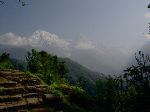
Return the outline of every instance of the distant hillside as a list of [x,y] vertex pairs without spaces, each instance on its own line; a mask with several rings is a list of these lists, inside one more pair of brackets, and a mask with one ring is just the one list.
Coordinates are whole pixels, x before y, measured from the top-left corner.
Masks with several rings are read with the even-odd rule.
[[81,84],[81,85],[87,92],[88,93],[92,95],[95,95],[96,93],[95,85],[96,79],[101,79],[105,77],[104,74],[95,72],[83,66],[72,60],[68,58],[60,58],[61,61],[63,61],[67,64],[69,72],[68,73],[66,78],[72,83],[76,83],[77,82]]
[[105,77],[104,76],[104,74],[95,72],[83,66],[72,60],[68,58],[60,58],[60,60],[64,61],[68,66],[69,71],[68,75],[72,77],[71,78],[75,81],[81,79],[79,78],[84,78],[90,82],[93,83],[97,80],[96,79]]
[[26,70],[27,68],[27,62],[19,59],[11,58],[11,60],[15,67],[15,69],[20,70]]
[[25,55],[26,55],[28,50],[26,48],[20,47],[11,46],[5,45],[0,45],[0,54],[4,53],[5,52],[6,52],[10,53],[10,57],[18,60],[19,59],[20,60],[24,60],[25,59]]
[[[68,58],[60,58],[59,57],[60,61],[63,61],[67,64],[68,68],[68,73],[67,75],[70,80],[71,77],[71,80],[76,81],[82,78],[84,78],[88,81],[92,83],[93,83],[95,82],[97,78],[103,78],[104,76],[104,74],[95,72],[83,66],[72,60]],[[26,62],[19,59],[12,58],[12,61],[16,68],[16,69],[23,70],[27,69],[27,64]]]

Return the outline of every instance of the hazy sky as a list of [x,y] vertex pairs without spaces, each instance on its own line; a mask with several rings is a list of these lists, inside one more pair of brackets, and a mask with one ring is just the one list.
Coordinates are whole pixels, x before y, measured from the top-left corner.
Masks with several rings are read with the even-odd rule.
[[146,7],[148,2],[147,0],[43,0],[27,0],[29,5],[23,7],[19,6],[17,0],[12,0],[10,1],[6,0],[7,4],[4,6],[0,6],[0,34],[8,32],[12,32],[23,35],[29,35],[33,33],[37,29],[45,30],[49,32],[55,33],[64,37],[71,38],[75,38],[81,35],[84,35],[90,38],[101,40],[128,40],[129,38],[132,40],[139,38],[145,30],[145,25],[147,24],[146,19],[144,15],[147,9]]
[[[83,42],[84,38],[86,40],[84,44],[80,45],[80,47],[91,47],[96,48],[100,53],[102,49],[104,53],[105,52],[113,52],[114,49],[116,54],[118,51],[117,56],[121,52],[125,56],[129,56],[133,55],[136,50],[144,45],[148,40],[144,38],[144,34],[148,31],[147,28],[148,19],[144,16],[148,13],[147,5],[149,1],[147,0],[27,0],[27,4],[24,8],[19,4],[17,0],[6,0],[6,4],[0,6],[0,36],[11,32],[16,35],[23,37],[28,37],[32,35],[34,31],[40,30],[48,32],[52,34],[55,34],[69,42],[81,40],[81,37]],[[112,56],[116,57],[114,53]],[[110,50],[104,50],[108,48]]]

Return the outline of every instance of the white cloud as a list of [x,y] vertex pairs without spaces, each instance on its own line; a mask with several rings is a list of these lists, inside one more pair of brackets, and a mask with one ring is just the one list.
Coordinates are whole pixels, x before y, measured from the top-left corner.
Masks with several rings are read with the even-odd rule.
[[14,34],[10,32],[8,33],[7,33],[3,35],[0,36],[0,44],[5,45],[9,45],[18,46],[22,46],[27,44],[28,42],[28,41],[25,37],[21,37]]
[[64,52],[63,54],[67,57],[69,57],[71,55],[69,47],[70,45],[70,43],[66,40],[58,36],[59,35],[48,33],[50,32],[43,31],[37,30],[39,31],[34,32],[32,36],[29,38],[29,42],[31,46],[36,47],[45,47],[43,46],[50,47],[56,47]]
[[82,36],[79,40],[75,41],[70,41],[60,37],[58,35],[50,33],[45,31],[40,30],[36,30],[31,36],[27,37],[23,37],[10,32],[2,35],[0,35],[0,44],[5,45],[15,46],[20,47],[30,46],[34,48],[45,50],[47,50],[53,53],[58,55],[60,53],[64,55],[62,56],[69,57],[71,56],[71,52],[76,49],[81,50],[96,50],[97,46],[96,45],[93,41],[88,40],[84,35],[84,37]]
[[42,31],[39,30],[33,33],[33,34],[29,39],[29,43],[33,45],[34,46],[40,46],[40,45],[44,44],[53,45],[51,44],[57,45],[57,46],[62,48],[66,47],[70,45],[70,43],[62,38],[61,39],[58,35],[49,33],[50,32]]
[[150,34],[145,34],[145,38],[148,40],[150,40]]
[[85,50],[92,50],[96,49],[96,46],[94,42],[86,39],[84,38],[80,38],[76,43],[74,47],[78,49]]
[[80,42],[76,44],[78,45],[74,46],[79,49],[88,50],[92,49],[90,50],[95,49],[95,45],[90,41],[86,41],[88,42]]
[[58,35],[49,33],[49,32],[38,30],[34,32],[31,36],[27,37],[23,37],[16,35],[15,34],[10,32],[0,36],[0,44],[5,45],[18,46],[16,47],[26,46],[30,46],[36,48],[40,48],[44,49],[46,47],[54,47],[58,49],[59,49],[59,51],[63,52],[64,56],[68,57],[72,54],[70,54],[70,48],[69,50],[70,43],[64,39],[59,37]]
[[[88,66],[90,68],[94,68],[95,66],[95,70],[99,71],[99,67],[105,67],[105,65],[111,66],[113,70],[114,69],[118,68],[118,66],[124,66],[128,59],[127,60],[129,52],[130,53],[132,54],[132,53],[127,51],[131,49],[130,47],[132,46],[126,46],[126,44],[119,43],[117,42],[113,43],[108,41],[109,42],[97,41],[93,41],[89,40],[86,36],[81,36],[79,39],[75,40],[65,40],[67,39],[61,37],[56,34],[53,34],[45,31],[37,30],[31,36],[25,37],[20,36],[10,32],[2,35],[0,35],[0,44],[27,48],[31,48],[29,47],[35,48],[40,50],[44,50],[62,57],[69,57],[76,60],[77,61],[81,64]],[[150,39],[150,35],[145,35],[145,36],[148,40]],[[91,63],[92,61],[93,63],[93,64]],[[90,61],[89,59],[90,57]]]

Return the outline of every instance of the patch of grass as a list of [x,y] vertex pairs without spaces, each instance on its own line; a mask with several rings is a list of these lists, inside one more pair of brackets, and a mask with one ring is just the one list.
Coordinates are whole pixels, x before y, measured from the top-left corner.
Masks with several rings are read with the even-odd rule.
[[77,86],[73,86],[68,83],[64,80],[62,80],[64,79],[60,80],[60,82],[54,82],[49,86],[49,90],[48,91],[54,94],[63,100],[64,103],[69,104],[70,99],[69,99],[72,94],[84,94],[84,90],[81,88]]

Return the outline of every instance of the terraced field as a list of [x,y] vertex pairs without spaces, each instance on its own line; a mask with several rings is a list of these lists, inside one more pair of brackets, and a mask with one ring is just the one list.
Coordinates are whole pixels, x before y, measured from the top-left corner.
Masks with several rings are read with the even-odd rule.
[[35,77],[30,75],[31,74],[26,74],[22,72],[15,70],[0,70],[0,112],[47,112],[51,111],[49,110],[45,107],[45,104],[47,104],[47,102],[53,102],[57,99],[54,95],[47,92],[48,85],[43,85],[39,79]]

